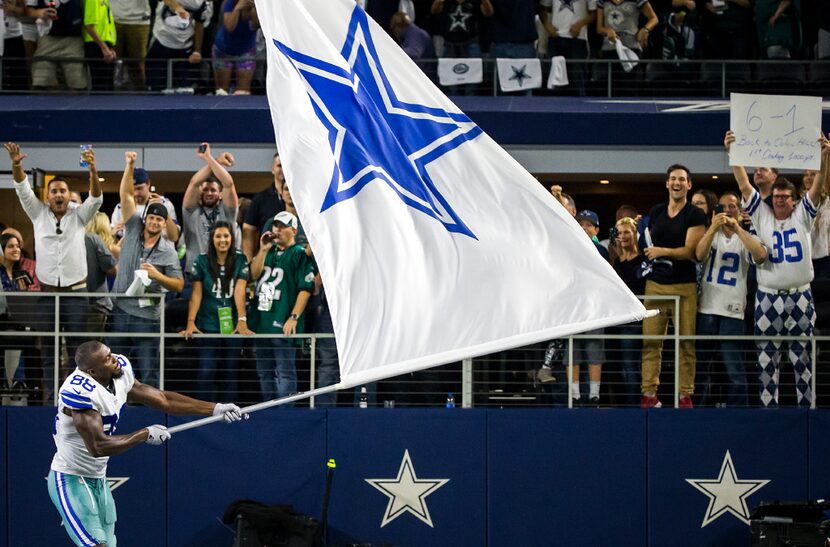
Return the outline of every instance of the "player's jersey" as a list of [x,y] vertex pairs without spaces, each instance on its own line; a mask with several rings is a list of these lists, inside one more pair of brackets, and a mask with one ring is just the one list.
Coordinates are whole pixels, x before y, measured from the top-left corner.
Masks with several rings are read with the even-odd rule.
[[76,368],[61,385],[57,416],[54,421],[53,434],[57,450],[51,465],[53,471],[94,478],[104,478],[109,457],[94,458],[88,451],[81,436],[75,428],[72,417],[66,415],[62,410],[94,410],[101,414],[105,435],[113,435],[128,395],[134,384],[135,379],[132,367],[128,359],[122,355],[115,355],[123,373],[121,377],[113,379],[114,394],[90,376]]
[[777,290],[796,288],[810,283],[813,277],[813,270],[811,258],[811,238],[810,234],[817,212],[815,206],[806,194],[795,207],[790,217],[783,220],[775,219],[772,207],[765,204],[756,189],[747,202],[742,204],[751,216],[755,232],[768,251],[768,259],[757,267],[757,279],[759,287]]
[[747,282],[747,276],[749,268],[749,252],[735,233],[729,238],[721,230],[715,234],[709,254],[703,265],[703,275],[701,281],[701,294],[698,309],[699,313],[743,319],[746,302]]

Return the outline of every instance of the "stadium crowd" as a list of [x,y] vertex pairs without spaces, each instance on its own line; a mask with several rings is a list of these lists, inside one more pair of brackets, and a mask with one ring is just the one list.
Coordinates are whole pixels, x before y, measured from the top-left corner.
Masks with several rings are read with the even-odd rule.
[[[20,297],[13,293],[40,291],[60,295],[59,320],[63,331],[103,336],[114,351],[128,355],[143,383],[158,386],[162,309],[167,332],[180,332],[179,350],[168,342],[165,358],[185,347],[185,390],[205,399],[245,391],[255,391],[255,401],[282,397],[298,392],[298,362],[307,358],[308,349],[299,333],[333,333],[325,290],[276,153],[268,186],[248,199],[238,195],[231,171],[237,161],[229,152],[216,153],[204,142],[194,151],[203,164],[186,185],[180,209],[155,190],[150,173],[136,165],[136,152],[125,152],[118,202],[109,215],[99,210],[104,200],[93,148],[81,152],[90,178],[85,200],[59,175],[46,183],[45,203],[35,194],[24,167],[25,151],[8,142],[15,192],[34,229],[34,257],[26,256],[20,226],[1,226],[0,329],[23,335],[0,338],[0,349],[20,351],[13,384],[29,391],[31,400],[48,401],[55,375],[69,372],[54,344],[55,337],[24,334],[55,330],[55,296]],[[822,172],[805,171],[798,187],[770,167],[755,167],[751,183],[743,167],[733,168],[737,187],[718,196],[708,190],[693,190],[691,170],[678,163],[667,168],[666,187],[669,199],[642,214],[631,205],[620,205],[607,240],[600,241],[600,217],[590,209],[580,209],[559,185],[551,187],[552,194],[576,219],[597,250],[635,294],[645,296],[645,307],[662,311],[639,324],[622,325],[604,333],[625,335],[608,349],[600,336],[576,341],[571,353],[563,340],[550,342],[533,382],[544,390],[551,384],[554,402],[570,395],[576,405],[599,406],[601,393],[619,405],[658,407],[663,339],[670,321],[680,335],[759,336],[755,350],[742,340],[682,340],[679,345],[679,406],[778,406],[782,354],[794,370],[795,403],[811,405],[811,347],[797,337],[812,335],[817,312],[811,288],[830,281],[830,176],[826,173],[830,148],[823,137]],[[316,387],[323,387],[339,381],[336,349],[333,338],[318,338],[315,350]],[[420,373],[421,402],[432,402],[443,387],[433,372]],[[622,381],[601,388],[607,349],[619,356],[610,362]],[[254,390],[237,388],[245,364],[256,378]],[[757,368],[759,397],[750,397],[751,368]],[[317,407],[336,404],[336,393],[317,397]],[[71,356],[80,340],[69,335],[64,350]],[[574,373],[570,388],[565,367],[572,352]],[[768,341],[769,336],[796,337],[788,342]],[[728,132],[723,143],[728,149],[734,137]],[[244,337],[256,333],[289,337]],[[579,376],[587,372],[587,392]]]
[[[830,59],[830,7],[820,0],[357,0],[412,58],[421,61],[444,57],[524,58],[561,56],[567,59],[617,58],[616,41],[647,59]],[[4,0],[2,4],[3,90],[51,89],[155,91],[249,95],[254,78],[263,81],[265,47],[254,2],[250,0]],[[578,70],[571,75],[578,81],[585,76]],[[173,67],[168,79],[168,62]]]

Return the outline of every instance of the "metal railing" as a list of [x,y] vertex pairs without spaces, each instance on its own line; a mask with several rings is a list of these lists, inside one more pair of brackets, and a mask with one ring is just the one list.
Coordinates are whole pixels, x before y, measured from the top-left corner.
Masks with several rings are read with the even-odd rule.
[[[142,373],[135,353],[141,350],[137,341],[150,339],[157,350],[158,381],[152,384],[214,400],[234,400],[246,405],[260,402],[262,357],[253,355],[262,340],[289,339],[303,343],[294,349],[298,391],[303,392],[323,386],[319,380],[323,366],[332,367],[331,357],[322,365],[320,341],[333,339],[333,334],[269,335],[200,335],[194,340],[186,340],[174,329],[185,324],[170,311],[187,303],[181,300],[168,303],[159,295],[160,316],[155,330],[146,332],[114,332],[84,329],[61,331],[66,322],[61,313],[79,299],[96,299],[104,295],[94,293],[3,293],[13,314],[4,317],[0,332],[0,359],[5,365],[0,383],[3,404],[57,404],[57,389],[75,366],[68,351],[79,341],[92,338],[108,340],[114,352],[130,356],[139,377]],[[830,337],[817,334],[809,337],[687,336],[671,333],[650,336],[617,332],[613,327],[602,334],[584,334],[565,337],[566,349],[551,366],[559,382],[541,385],[534,375],[544,360],[547,343],[506,351],[393,378],[340,392],[340,406],[360,405],[361,387],[366,387],[366,406],[443,406],[451,393],[455,407],[558,406],[572,408],[571,385],[574,381],[575,347],[583,341],[600,341],[604,344],[601,407],[639,407],[639,382],[624,381],[623,367],[632,367],[630,347],[624,355],[621,341],[663,340],[664,362],[663,387],[670,386],[674,406],[679,405],[680,343],[687,340],[717,343],[728,340],[741,343],[743,360],[738,365],[745,379],[748,406],[758,406],[752,371],[757,365],[758,342],[797,342],[808,345],[812,364],[812,407],[830,395],[830,382],[818,383],[819,374],[823,374],[819,346],[827,347]],[[212,366],[233,376],[233,381],[206,390],[204,381],[220,381],[220,377],[203,379],[203,366],[198,350],[206,351]],[[784,357],[781,365],[782,403],[793,403],[791,367]],[[724,393],[722,399],[728,398],[729,381],[715,380],[703,387]],[[648,300],[672,300],[676,310],[671,324],[678,324],[678,296],[648,296]],[[717,393],[695,397],[707,406],[719,406]],[[716,358],[710,362],[715,375],[728,363]],[[85,319],[88,325],[101,310],[93,307]],[[329,369],[327,386],[336,382],[337,371]],[[337,405],[337,394],[326,399],[325,407]],[[311,397],[307,405],[313,409],[321,402]],[[24,326],[24,330],[9,330],[13,324]],[[228,350],[228,340],[239,341]],[[47,354],[36,355],[38,348]],[[111,298],[127,297],[109,294]]]
[[[830,95],[830,60],[676,60],[642,59],[631,72],[625,72],[618,59],[577,59],[567,60],[570,85],[547,90],[544,84],[551,69],[551,59],[542,59],[543,88],[532,90],[533,95],[552,96],[624,97],[637,96],[727,97],[732,91],[756,91]],[[0,58],[0,93],[30,93],[71,92],[87,94],[213,94],[216,88],[213,76],[213,60],[206,59],[192,65],[187,59],[147,59],[143,61],[146,73],[146,86],[137,88],[131,80],[131,68],[142,61],[135,59],[121,59],[108,64],[101,60],[73,58],[35,57],[33,62],[84,63],[87,70],[86,89],[69,90],[64,86],[57,89],[31,89],[23,58]],[[484,80],[480,83],[441,87],[450,95],[465,95],[492,96],[500,95],[496,59],[484,58]],[[257,58],[250,90],[252,94],[265,94],[265,74],[266,62],[264,58]],[[419,61],[424,72],[439,86],[437,60]]]

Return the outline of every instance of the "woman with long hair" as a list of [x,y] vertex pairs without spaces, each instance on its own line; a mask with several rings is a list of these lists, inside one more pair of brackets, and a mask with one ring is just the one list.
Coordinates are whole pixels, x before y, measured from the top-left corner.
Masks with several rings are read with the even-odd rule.
[[197,396],[209,400],[217,400],[220,396],[232,400],[236,397],[237,365],[243,343],[238,337],[200,338],[198,334],[254,334],[247,326],[246,307],[246,290],[249,277],[249,269],[245,256],[236,249],[233,225],[223,220],[218,220],[209,233],[208,252],[198,256],[194,262],[192,289],[188,309],[187,327],[181,334],[186,338],[196,337],[198,347],[199,367],[196,377],[197,383]]
[[[31,321],[27,321],[27,310],[33,310],[36,299],[22,297],[14,298],[10,293],[35,291],[34,280],[31,274],[22,268],[21,262],[22,254],[20,240],[15,234],[7,233],[0,236],[0,247],[2,254],[0,277],[5,304],[0,312],[0,331],[31,331],[35,312],[28,311]],[[39,389],[40,379],[38,372],[38,358],[33,337],[22,335],[18,336],[0,338],[0,363],[5,364],[5,350],[20,350],[23,358],[19,363],[14,376],[14,382],[24,389]],[[6,376],[3,372],[0,383],[5,382]]]
[[[612,243],[615,251],[612,261],[613,268],[628,287],[636,295],[643,295],[645,291],[645,280],[642,276],[642,272],[647,263],[647,259],[640,251],[638,244],[637,222],[631,217],[622,217],[615,225],[617,233]],[[623,386],[624,400],[626,405],[636,406],[639,401],[641,381],[640,377],[642,346],[642,339],[636,338],[642,334],[642,322],[635,322],[617,327],[615,333],[627,336],[620,340],[620,357]]]
[[86,225],[85,228],[87,233],[97,235],[103,242],[106,247],[113,256],[117,258],[120,248],[116,243],[112,231],[109,218],[104,212],[98,212],[93,217]]

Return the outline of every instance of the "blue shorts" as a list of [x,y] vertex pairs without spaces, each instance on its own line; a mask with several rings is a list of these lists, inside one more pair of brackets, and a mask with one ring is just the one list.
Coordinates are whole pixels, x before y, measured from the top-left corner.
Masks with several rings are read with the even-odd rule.
[[103,543],[108,547],[116,547],[116,539],[114,531],[117,518],[114,500],[106,479],[97,479],[62,473],[51,470],[48,477],[48,491],[53,502],[61,516],[65,530],[78,547],[92,547]]

